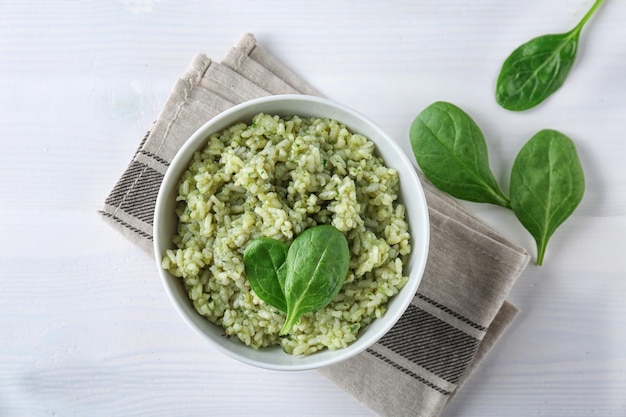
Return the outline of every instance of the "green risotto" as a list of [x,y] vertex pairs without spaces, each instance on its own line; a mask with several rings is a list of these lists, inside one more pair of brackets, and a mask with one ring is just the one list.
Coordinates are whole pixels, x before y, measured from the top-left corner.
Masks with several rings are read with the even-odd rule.
[[[174,243],[178,249],[167,250],[161,265],[174,276],[180,277],[197,312],[222,328],[227,337],[235,337],[255,349],[279,344],[285,352],[295,355],[307,355],[323,349],[338,349],[346,347],[358,337],[359,330],[385,313],[388,300],[399,292],[408,280],[402,271],[411,247],[404,205],[398,202],[399,188],[398,173],[385,165],[376,152],[374,143],[362,135],[353,133],[335,120],[293,117],[286,118],[258,113],[250,124],[238,123],[210,136],[206,146],[195,154],[179,183],[177,214],[179,221]],[[270,237],[288,245],[303,231],[317,225],[331,225],[344,234],[349,244],[350,258],[348,274],[339,292],[325,308],[303,315],[287,335],[278,336],[286,317],[285,313],[261,300],[251,288],[244,267],[243,255],[248,243],[257,237]]]

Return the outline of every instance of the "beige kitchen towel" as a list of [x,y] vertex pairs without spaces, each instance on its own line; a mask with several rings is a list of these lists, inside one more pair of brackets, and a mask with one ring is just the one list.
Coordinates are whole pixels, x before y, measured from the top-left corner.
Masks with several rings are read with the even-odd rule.
[[[437,416],[502,334],[517,312],[516,308],[506,301],[508,292],[529,261],[527,252],[509,242],[469,213],[454,200],[436,189],[420,175],[427,197],[431,227],[431,238],[428,262],[422,282],[410,306],[396,325],[376,344],[355,358],[320,370],[323,374],[381,416]],[[317,91],[258,44],[252,34],[245,34],[221,62],[216,62],[201,54],[195,57],[187,70],[177,82],[160,115],[140,144],[128,167],[106,199],[100,213],[113,227],[152,256],[153,220],[155,203],[159,187],[170,162],[178,150],[191,134],[212,117],[234,105],[261,96],[291,93],[319,95]]]

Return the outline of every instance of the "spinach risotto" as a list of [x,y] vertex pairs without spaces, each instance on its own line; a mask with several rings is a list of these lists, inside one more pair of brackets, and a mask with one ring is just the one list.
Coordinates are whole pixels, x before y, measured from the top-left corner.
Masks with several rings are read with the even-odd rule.
[[[403,273],[404,263],[411,250],[408,224],[405,218],[405,206],[398,201],[399,189],[398,173],[377,156],[374,143],[362,135],[353,133],[347,127],[332,119],[302,118],[295,116],[286,118],[258,113],[249,124],[237,123],[209,137],[206,146],[195,154],[179,183],[177,202],[178,229],[174,239],[175,249],[167,250],[161,264],[174,276],[180,277],[197,312],[224,329],[225,337],[236,337],[254,349],[279,344],[285,352],[295,355],[308,355],[323,349],[335,350],[346,347],[358,337],[359,330],[385,313],[388,300],[399,292],[408,279]],[[349,244],[350,258],[348,273],[341,289],[326,307],[303,315],[286,336],[278,336],[286,317],[285,313],[261,300],[251,288],[245,272],[243,256],[248,243],[259,237],[269,237],[289,244],[304,230],[319,225],[331,225],[344,234]]]

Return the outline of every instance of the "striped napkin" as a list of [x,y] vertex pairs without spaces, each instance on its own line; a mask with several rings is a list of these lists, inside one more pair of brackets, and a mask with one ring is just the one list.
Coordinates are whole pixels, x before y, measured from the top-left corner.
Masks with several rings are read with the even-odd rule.
[[[353,359],[325,368],[319,371],[381,416],[438,416],[517,314],[517,309],[505,300],[508,292],[530,259],[526,251],[513,245],[471,215],[454,200],[441,193],[421,177],[428,202],[431,227],[431,244],[427,266],[422,282],[409,308],[395,326],[376,344]],[[155,203],[159,187],[170,162],[179,148],[191,134],[212,117],[234,105],[253,98],[275,94],[297,93],[315,95],[319,93],[286,67],[257,43],[253,35],[246,33],[221,62],[216,62],[204,55],[197,55],[175,86],[158,119],[142,141],[130,164],[106,199],[100,212],[102,217],[125,236],[152,256],[152,229]]]

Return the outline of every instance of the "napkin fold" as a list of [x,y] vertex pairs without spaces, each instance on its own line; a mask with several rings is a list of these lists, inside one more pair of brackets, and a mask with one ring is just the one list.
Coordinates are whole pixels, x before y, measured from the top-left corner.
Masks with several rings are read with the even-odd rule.
[[[436,189],[420,174],[427,198],[431,227],[431,238],[428,262],[421,284],[411,304],[399,321],[380,341],[355,358],[324,368],[320,372],[381,416],[438,416],[517,314],[517,309],[506,300],[508,292],[531,259],[526,251],[512,244],[472,215],[453,199]],[[220,63],[202,54],[197,55],[175,85],[158,118],[141,142],[128,167],[106,199],[100,213],[109,224],[152,257],[152,233],[155,202],[161,182],[170,162],[180,147],[197,129],[214,116],[238,103],[262,96],[291,93],[321,95],[317,91],[258,44],[252,34],[245,34]]]

